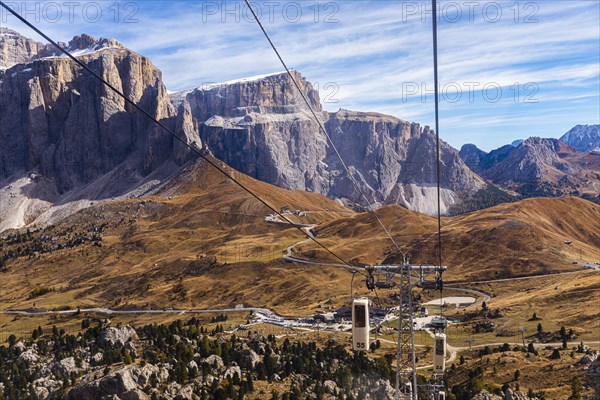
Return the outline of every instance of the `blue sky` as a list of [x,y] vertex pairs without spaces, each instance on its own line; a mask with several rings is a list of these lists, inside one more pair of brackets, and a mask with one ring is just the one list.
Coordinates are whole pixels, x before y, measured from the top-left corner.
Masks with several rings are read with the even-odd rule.
[[[483,149],[490,150],[517,139],[531,136],[558,137],[575,125],[600,123],[600,2],[593,0],[495,1],[444,1],[440,2],[439,51],[440,79],[443,95],[441,106],[440,135],[458,149],[463,143],[474,143]],[[311,1],[253,2],[286,62],[319,87],[325,109],[332,111],[342,108],[381,112],[426,125],[433,125],[433,81],[430,1]],[[81,2],[70,5],[61,1],[31,2],[9,2],[54,38],[67,42],[73,35],[85,32],[98,37],[114,37],[133,50],[148,56],[163,72],[164,81],[171,91],[249,76],[281,71],[282,67],[242,2],[195,1]],[[39,40],[11,16],[0,15],[0,26],[7,26]]]

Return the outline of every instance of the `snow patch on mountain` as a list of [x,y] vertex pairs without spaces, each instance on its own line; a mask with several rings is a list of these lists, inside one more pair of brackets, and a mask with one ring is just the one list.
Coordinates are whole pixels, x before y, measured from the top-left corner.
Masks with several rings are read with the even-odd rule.
[[266,74],[240,78],[228,81],[215,83],[205,83],[198,87],[191,89],[187,89],[176,91],[167,90],[167,92],[170,97],[172,103],[176,108],[184,101],[187,95],[192,93],[197,90],[200,91],[208,91],[223,87],[241,83],[255,82],[267,78],[287,74],[287,71],[281,71]]
[[562,136],[559,140],[564,143],[585,152],[592,151],[600,149],[600,125],[577,125]]
[[205,84],[197,88],[199,90],[211,90],[223,86],[231,85],[239,83],[244,83],[256,81],[275,76],[283,75],[288,73],[285,71],[276,72],[267,74],[253,76],[249,77],[241,78],[219,83],[215,83]]

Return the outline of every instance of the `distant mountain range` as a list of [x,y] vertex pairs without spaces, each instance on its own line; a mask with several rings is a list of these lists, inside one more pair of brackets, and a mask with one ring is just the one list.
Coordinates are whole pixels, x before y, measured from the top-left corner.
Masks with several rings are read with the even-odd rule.
[[[149,59],[126,48],[114,39],[95,39],[87,35],[81,35],[64,44],[71,52],[191,145],[248,175],[283,188],[317,192],[359,209],[363,206],[362,191],[374,205],[399,204],[412,210],[432,214],[436,212],[435,134],[428,127],[379,113],[342,110],[332,113],[322,111],[318,91],[296,71],[292,72],[359,186],[357,190],[334,150],[286,73],[266,75],[169,94],[162,80],[162,74]],[[8,29],[0,28],[0,170],[0,230],[56,221],[95,202],[109,199],[137,197],[154,193],[181,173],[182,168],[197,158],[192,152],[131,107],[69,59],[48,45],[36,42]],[[508,157],[508,148],[486,154],[472,146],[465,146],[460,153],[445,142],[441,143],[441,188],[442,212],[450,214],[484,207],[515,199],[513,191],[522,194],[592,193],[598,172],[594,153],[558,155],[560,146],[542,141],[526,141],[513,150],[532,155]],[[575,127],[565,140],[578,146],[594,146],[594,128]],[[552,187],[547,190],[529,189],[527,185],[539,181]],[[540,168],[538,160],[549,167]]]
[[[559,140],[533,137],[516,144],[506,145],[488,153],[471,144],[464,145],[460,151],[461,158],[472,170],[484,178],[504,189],[515,192],[524,197],[575,195],[597,200],[600,189],[600,153],[592,146],[598,134],[598,126],[577,126]],[[586,148],[590,147],[595,150],[582,151],[566,143],[567,142]]]

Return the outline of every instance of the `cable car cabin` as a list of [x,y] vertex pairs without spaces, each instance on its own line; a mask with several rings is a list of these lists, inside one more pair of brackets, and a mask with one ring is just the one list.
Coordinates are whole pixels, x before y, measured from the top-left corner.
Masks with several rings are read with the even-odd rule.
[[446,335],[442,333],[435,333],[435,340],[434,363],[434,373],[443,373],[445,370],[446,346]]
[[369,333],[370,329],[369,316],[369,299],[364,298],[353,299],[352,310],[352,335],[353,349],[356,351],[367,351],[369,348]]

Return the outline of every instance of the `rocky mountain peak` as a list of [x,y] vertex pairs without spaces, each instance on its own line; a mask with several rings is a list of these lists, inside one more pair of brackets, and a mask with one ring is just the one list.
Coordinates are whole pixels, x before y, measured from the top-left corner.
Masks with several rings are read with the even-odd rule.
[[[202,143],[217,157],[234,168],[258,179],[289,189],[319,192],[333,198],[364,203],[361,192],[374,204],[399,204],[421,212],[432,213],[436,210],[433,194],[435,179],[435,134],[428,128],[388,115],[342,109],[334,113],[322,112],[318,91],[297,71],[291,72],[323,124],[324,128],[345,161],[353,178],[349,177],[327,137],[314,119],[292,80],[286,72],[203,86],[192,91],[179,92],[171,95],[173,104],[188,102],[192,115],[198,121]],[[443,213],[464,195],[470,195],[484,187],[484,182],[464,165],[456,150],[443,142],[442,153],[444,168],[442,176],[443,192]],[[360,192],[354,185],[354,180],[362,187]]]
[[17,64],[30,62],[41,50],[45,48],[45,45],[28,38],[13,30],[0,27],[0,71],[8,69]]
[[600,149],[600,125],[576,125],[576,126],[563,135],[559,140],[568,145],[576,148],[581,151],[586,152],[598,149]]
[[482,152],[470,145],[463,146],[460,153],[462,158],[472,170],[492,182],[516,191],[525,196],[541,196],[570,194],[577,195],[597,195],[597,175],[594,171],[598,164],[598,157],[591,153],[584,153],[556,139],[535,137],[531,137],[522,141],[520,146],[506,145],[487,153]]
[[[104,199],[125,195],[132,196],[141,195],[155,188],[193,157],[188,149],[178,143],[166,132],[138,113],[118,96],[71,60],[46,46],[41,48],[35,43],[16,36],[11,45],[21,53],[9,60],[16,63],[9,72],[2,75],[0,82],[0,222],[0,230],[25,225],[39,217],[52,219],[41,214],[52,211],[53,204]],[[162,74],[148,59],[136,53],[128,51],[113,39],[95,39],[87,35],[76,36],[67,46],[75,56],[84,56],[81,60],[150,114],[175,131],[189,143],[200,145],[198,134],[191,119],[182,114],[181,119],[171,103],[161,78]],[[98,51],[115,48],[126,51]],[[28,190],[16,190],[22,186]]]
[[72,51],[78,51],[85,50],[96,51],[101,49],[110,47],[115,48],[125,48],[122,44],[115,39],[109,39],[103,38],[97,39],[89,35],[85,34],[75,36],[67,45],[67,50]]
[[[215,115],[227,118],[239,118],[253,113],[264,114],[291,114],[307,110],[306,104],[298,92],[290,76],[285,72],[245,78],[219,83],[205,84],[195,89],[176,93],[170,96],[176,105],[185,99],[189,102],[195,118],[203,122]],[[314,110],[318,112],[322,110],[318,93],[308,81],[297,71],[292,70],[291,74],[307,97]]]
[[475,171],[480,164],[482,160],[488,153],[480,149],[474,144],[466,144],[461,147],[459,154],[461,158],[469,168]]
[[[55,57],[60,56],[65,57],[63,53],[52,45],[38,42],[28,38],[13,30],[6,28],[0,28],[0,70],[6,70],[18,64],[26,64],[38,59],[49,57]],[[67,43],[58,43],[76,56],[86,55],[100,50],[112,48],[126,49],[121,43],[114,39],[108,39],[102,38],[98,39],[86,34],[82,34],[76,36]]]

